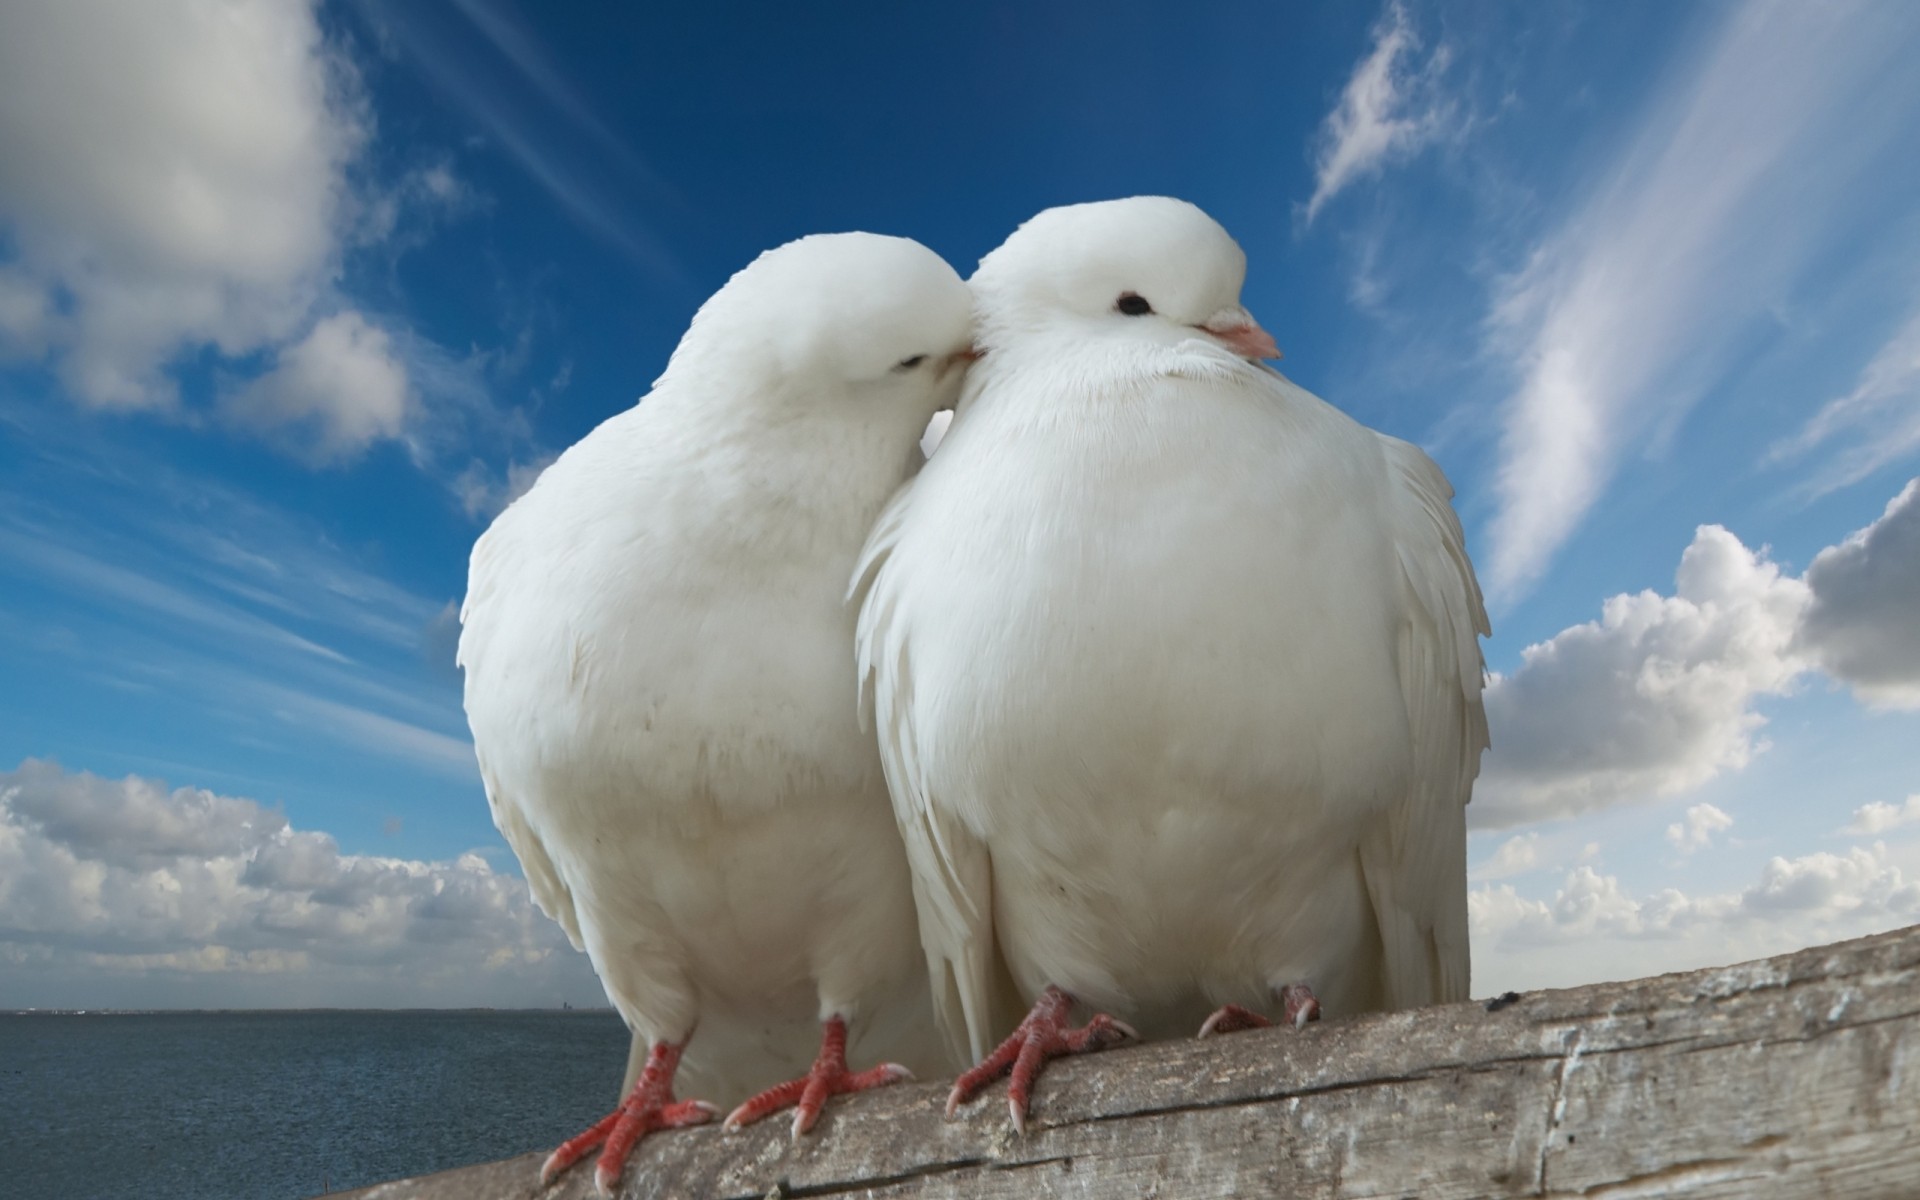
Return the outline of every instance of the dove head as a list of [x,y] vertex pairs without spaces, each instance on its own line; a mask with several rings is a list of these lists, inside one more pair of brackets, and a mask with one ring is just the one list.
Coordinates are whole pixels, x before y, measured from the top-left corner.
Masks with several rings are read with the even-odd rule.
[[971,292],[945,260],[911,239],[863,233],[811,235],[766,252],[738,273],[699,309],[658,384],[665,385],[679,377],[728,380],[738,386],[710,390],[742,403],[799,406],[844,405],[863,415],[893,414],[917,434],[935,410],[951,406],[971,354]]
[[1168,197],[1136,197],[1053,208],[1034,216],[982,261],[971,281],[980,321],[980,341],[987,351],[1031,332],[1065,331],[1081,337],[1172,345],[1202,336],[1247,359],[1279,357],[1274,341],[1240,304],[1246,264],[1244,252],[1225,229],[1195,205]]

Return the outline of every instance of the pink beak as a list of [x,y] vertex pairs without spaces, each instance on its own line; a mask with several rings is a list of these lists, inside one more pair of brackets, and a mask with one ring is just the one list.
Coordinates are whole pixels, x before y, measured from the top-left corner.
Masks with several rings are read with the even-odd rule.
[[1254,321],[1243,308],[1215,315],[1199,327],[1240,356],[1254,361],[1281,358],[1281,352],[1272,336]]
[[965,349],[955,352],[941,360],[938,365],[938,374],[942,376],[957,367],[964,368],[983,357],[986,352],[976,345],[970,345]]

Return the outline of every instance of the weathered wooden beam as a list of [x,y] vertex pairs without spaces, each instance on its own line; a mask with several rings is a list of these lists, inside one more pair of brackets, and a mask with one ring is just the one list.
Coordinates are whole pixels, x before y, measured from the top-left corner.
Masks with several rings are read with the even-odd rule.
[[[1012,1135],[999,1087],[950,1123],[943,1117],[944,1083],[903,1086],[833,1102],[815,1133],[795,1145],[779,1120],[735,1134],[708,1127],[648,1138],[628,1167],[622,1197],[800,1198],[1263,1197],[1705,1197],[1920,1197],[1920,925],[1904,930],[1737,966],[1527,995],[1505,1006],[1482,1002],[1324,1022],[1301,1031],[1271,1030],[1124,1049],[1052,1065],[1038,1086],[1028,1136]],[[362,1190],[360,1200],[583,1200],[593,1194],[589,1162],[544,1192],[537,1185],[538,1154]]]

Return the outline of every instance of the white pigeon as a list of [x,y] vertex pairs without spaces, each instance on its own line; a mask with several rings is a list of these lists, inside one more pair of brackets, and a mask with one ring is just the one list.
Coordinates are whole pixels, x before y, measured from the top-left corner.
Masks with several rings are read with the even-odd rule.
[[[1013,1035],[956,1085],[949,1109],[1011,1066],[1010,1110],[1023,1128],[1029,1084],[1047,1057],[1202,1025],[1203,1034],[1267,1022],[1253,1011],[1277,996],[1289,1021],[1461,999],[1469,988],[1464,809],[1487,737],[1481,699],[1484,610],[1443,473],[1416,447],[1368,429],[1256,361],[1278,352],[1239,301],[1246,259],[1230,235],[1198,208],[1169,198],[1140,198],[1046,210],[984,259],[972,280],[981,353],[939,451],[880,517],[857,572],[859,660],[913,873],[937,1010],[977,1056],[994,1043],[1004,971],[1033,1010]],[[1101,1011],[1084,1030],[1063,1025],[1075,1000]]]
[[845,1068],[849,1024],[859,1048],[938,1072],[948,1059],[928,1002],[907,867],[874,741],[859,725],[846,581],[874,518],[920,457],[916,444],[934,410],[952,404],[970,354],[971,295],[954,270],[917,242],[865,233],[808,237],[761,255],[702,306],[651,393],[568,449],[480,538],[472,554],[460,649],[467,711],[493,818],[519,857],[535,899],[587,954],[647,1058],[621,1108],[548,1159],[547,1179],[602,1144],[597,1180],[608,1191],[636,1140],[651,1130],[702,1122],[718,1111],[706,1101],[674,1101],[675,1073],[707,1097],[732,1101],[776,1078],[801,1077],[741,1104],[729,1125],[796,1105],[795,1136],[810,1126],[827,1096],[909,1076],[892,1062],[856,1075]]

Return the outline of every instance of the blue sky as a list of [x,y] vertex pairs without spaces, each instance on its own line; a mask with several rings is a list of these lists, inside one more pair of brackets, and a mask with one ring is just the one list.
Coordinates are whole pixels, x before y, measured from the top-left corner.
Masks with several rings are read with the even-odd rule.
[[1199,202],[1248,250],[1247,304],[1286,350],[1285,371],[1367,423],[1424,445],[1448,469],[1494,614],[1493,752],[1474,810],[1476,991],[1572,982],[1725,960],[1920,921],[1920,491],[1920,111],[1920,10],[1904,4],[1210,6],[1203,17],[1149,5],[587,8],[470,0],[414,5],[235,0],[217,18],[182,0],[101,0],[0,11],[0,679],[0,1005],[591,1003],[592,975],[529,904],[481,798],[450,660],[467,550],[485,523],[554,453],[645,392],[696,305],[757,251],[807,232],[860,228],[919,237],[963,271],[1043,206],[1154,191]]

